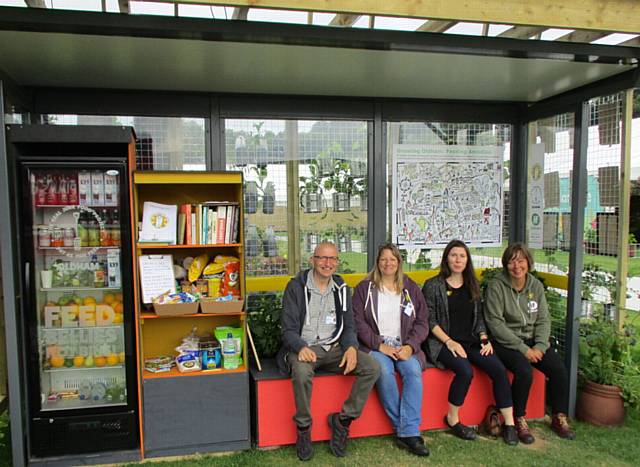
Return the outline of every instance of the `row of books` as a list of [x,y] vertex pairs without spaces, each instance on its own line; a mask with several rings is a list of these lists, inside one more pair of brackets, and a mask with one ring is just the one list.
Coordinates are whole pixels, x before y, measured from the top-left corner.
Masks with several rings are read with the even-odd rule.
[[229,244],[238,242],[238,231],[240,212],[238,203],[221,201],[210,201],[199,204],[186,204],[180,205],[178,211],[177,244],[197,245],[206,244]]

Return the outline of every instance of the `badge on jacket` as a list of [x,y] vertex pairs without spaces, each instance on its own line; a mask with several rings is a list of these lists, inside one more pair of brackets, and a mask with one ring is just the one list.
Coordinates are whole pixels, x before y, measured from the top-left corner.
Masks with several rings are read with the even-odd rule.
[[529,313],[534,313],[538,311],[538,303],[534,300],[530,300],[528,303],[528,307]]
[[410,302],[406,304],[403,311],[407,316],[411,316],[413,313],[414,308],[412,303]]

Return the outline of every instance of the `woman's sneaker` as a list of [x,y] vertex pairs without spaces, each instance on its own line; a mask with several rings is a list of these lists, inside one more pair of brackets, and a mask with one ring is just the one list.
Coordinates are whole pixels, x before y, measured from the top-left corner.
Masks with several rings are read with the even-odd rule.
[[520,417],[516,417],[515,420],[517,435],[520,441],[524,444],[532,444],[535,440],[530,430],[526,420],[524,416]]
[[575,439],[575,434],[572,430],[568,422],[568,418],[566,414],[562,413],[557,413],[552,416],[551,428],[560,438],[571,440]]

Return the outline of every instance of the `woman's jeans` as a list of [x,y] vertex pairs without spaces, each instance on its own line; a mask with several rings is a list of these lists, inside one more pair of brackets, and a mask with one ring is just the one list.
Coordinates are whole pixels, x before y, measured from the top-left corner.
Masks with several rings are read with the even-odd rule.
[[[422,400],[422,371],[420,363],[414,355],[406,361],[400,360],[394,360],[388,356],[378,351],[371,351],[371,355],[377,360],[381,368],[380,376],[376,384],[378,394],[384,409],[391,421],[398,437],[405,437],[420,436],[420,431]],[[402,394],[400,395],[395,375],[396,370],[400,374],[402,381]]]

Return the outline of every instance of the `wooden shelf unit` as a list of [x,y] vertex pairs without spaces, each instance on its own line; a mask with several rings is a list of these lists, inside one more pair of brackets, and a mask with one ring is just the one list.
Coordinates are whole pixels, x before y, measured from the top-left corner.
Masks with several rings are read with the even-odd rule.
[[[175,263],[182,258],[207,253],[211,262],[216,255],[235,256],[240,260],[240,280],[241,298],[246,294],[243,245],[243,181],[241,172],[134,172],[132,185],[133,225],[137,226],[142,219],[143,204],[147,201],[175,205],[190,204],[195,205],[210,201],[227,201],[239,204],[238,243],[229,244],[166,245],[138,242],[136,227],[132,240],[135,255],[134,268],[136,283],[136,307],[139,325],[138,355],[141,371],[140,379],[141,437],[144,457],[150,457],[230,450],[250,447],[249,418],[249,396],[247,339],[244,312],[202,313],[177,316],[159,316],[142,306],[137,257],[148,254],[172,254]],[[154,373],[143,370],[145,358],[176,354],[175,349],[195,326],[198,336],[211,336],[217,326],[234,326],[242,329],[243,365],[233,370],[222,369],[183,373],[174,368],[168,372]],[[179,399],[201,399],[205,393],[208,404],[177,404],[168,401]],[[219,437],[208,428],[207,421],[216,419],[216,426],[226,427]],[[220,412],[220,405],[234,406],[234,413]],[[172,419],[174,428],[167,428],[166,419]],[[191,426],[189,430],[181,429],[187,425]]]

